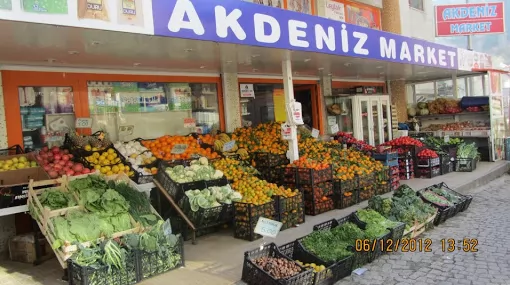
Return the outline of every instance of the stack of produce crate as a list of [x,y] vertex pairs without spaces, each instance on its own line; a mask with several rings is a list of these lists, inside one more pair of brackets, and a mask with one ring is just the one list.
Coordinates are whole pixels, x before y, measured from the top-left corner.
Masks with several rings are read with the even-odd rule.
[[399,165],[390,167],[390,178],[391,190],[396,190],[400,185],[400,180]]
[[328,168],[319,170],[306,168],[297,168],[297,182],[300,188],[304,192],[305,208],[305,214],[315,216],[334,209],[333,194],[332,169],[333,168],[329,167]]
[[289,162],[285,154],[276,154],[265,152],[257,152],[253,154],[253,160],[255,164],[256,169],[261,173],[261,178],[269,182],[274,183],[280,183],[279,179],[280,177],[280,172],[279,168],[284,165],[287,165]]
[[388,167],[388,177],[387,182],[390,186],[390,190],[395,190],[400,185],[399,168],[399,153],[395,151],[389,151],[391,152],[378,153],[374,153],[372,156],[375,160],[380,161],[384,166]]
[[354,205],[358,203],[359,195],[359,188],[358,181],[357,177],[353,179],[343,180],[334,180],[333,185],[335,209],[343,209]]
[[275,220],[277,219],[275,208],[275,203],[271,201],[264,204],[258,205],[247,203],[238,202],[234,202],[234,237],[240,239],[252,241],[262,238],[262,236],[258,234],[254,233],[255,228],[258,221],[260,217]]
[[358,177],[359,193],[359,197],[358,202],[361,202],[369,199],[375,195],[376,195],[376,186],[377,178],[376,173],[368,173],[370,174],[359,175]]
[[418,154],[417,162],[416,177],[421,178],[432,178],[441,175],[441,160],[437,153],[428,149],[426,149]]
[[334,209],[333,196],[332,168],[329,167],[322,169],[302,168],[293,166],[289,166],[281,169],[280,181],[285,186],[293,189],[296,188],[301,190],[304,198],[305,212],[308,215],[317,215]]

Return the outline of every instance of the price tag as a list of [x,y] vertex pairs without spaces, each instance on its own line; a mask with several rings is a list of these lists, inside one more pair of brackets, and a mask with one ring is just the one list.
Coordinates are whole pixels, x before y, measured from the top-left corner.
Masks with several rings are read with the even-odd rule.
[[445,135],[444,138],[444,142],[447,143],[450,141],[450,136],[449,135]]
[[174,145],[171,151],[172,154],[181,154],[185,152],[188,146],[187,144],[178,144]]
[[184,128],[194,128],[196,127],[196,123],[195,119],[191,118],[184,118]]
[[335,124],[331,126],[331,133],[335,134],[339,132],[339,128],[338,124]]
[[259,217],[258,221],[254,230],[254,233],[260,234],[260,235],[268,237],[276,238],[283,224],[280,222],[272,220],[263,217]]
[[75,123],[75,128],[91,128],[92,126],[92,119],[90,118],[76,118]]
[[332,126],[333,125],[337,123],[337,118],[334,116],[328,116],[328,125]]
[[312,137],[314,138],[318,138],[319,134],[319,130],[314,128],[313,127],[311,134]]
[[235,140],[233,140],[228,142],[223,145],[223,152],[227,152],[231,150],[232,150],[232,149],[235,145]]

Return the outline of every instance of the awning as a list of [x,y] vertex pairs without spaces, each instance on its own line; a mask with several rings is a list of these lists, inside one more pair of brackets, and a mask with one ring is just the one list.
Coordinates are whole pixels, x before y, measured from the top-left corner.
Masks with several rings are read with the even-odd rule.
[[456,48],[309,15],[237,0],[153,0],[144,2],[136,9],[137,22],[121,23],[119,16],[92,19],[73,10],[78,8],[69,6],[55,14],[34,13],[26,10],[1,11],[0,19],[9,20],[0,22],[0,35],[9,40],[0,42],[0,61],[7,64],[21,64],[78,67],[100,67],[158,71],[193,72],[234,72],[248,74],[282,75],[281,64],[287,49],[291,51],[292,71],[299,76],[317,76],[320,72],[344,79],[365,79],[423,81],[467,74],[472,71],[459,71],[458,52]]
[[[0,36],[8,40],[0,42],[0,62],[4,65],[27,65],[78,68],[105,68],[141,71],[193,73],[215,73],[230,72],[257,75],[282,75],[281,63],[285,50],[232,44],[219,44],[214,42],[165,37],[156,37],[147,35],[39,24],[8,21],[0,21]],[[451,77],[453,73],[466,74],[471,72],[432,67],[413,65],[351,57],[300,51],[291,52],[293,76],[304,77],[316,77],[322,72],[343,79],[392,80],[430,80]]]

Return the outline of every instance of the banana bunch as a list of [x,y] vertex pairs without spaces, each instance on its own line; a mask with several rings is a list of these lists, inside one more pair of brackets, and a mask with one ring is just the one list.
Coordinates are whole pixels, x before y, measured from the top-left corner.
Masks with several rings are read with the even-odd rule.
[[230,150],[226,151],[224,151],[224,147],[226,143],[232,142],[232,140],[227,134],[224,133],[218,134],[214,143],[214,151],[222,153],[226,156],[238,154],[242,157],[248,157],[249,155],[246,149],[239,149],[237,144],[235,142],[234,144]]

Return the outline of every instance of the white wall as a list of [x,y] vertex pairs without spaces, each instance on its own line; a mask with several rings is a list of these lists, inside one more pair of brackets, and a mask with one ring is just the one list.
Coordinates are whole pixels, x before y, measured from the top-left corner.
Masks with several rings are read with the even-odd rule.
[[433,0],[423,0],[424,4],[424,11],[417,10],[409,7],[408,1],[400,1],[400,7],[401,23],[402,35],[410,37],[418,38],[433,42],[435,39],[434,13],[433,4]]

